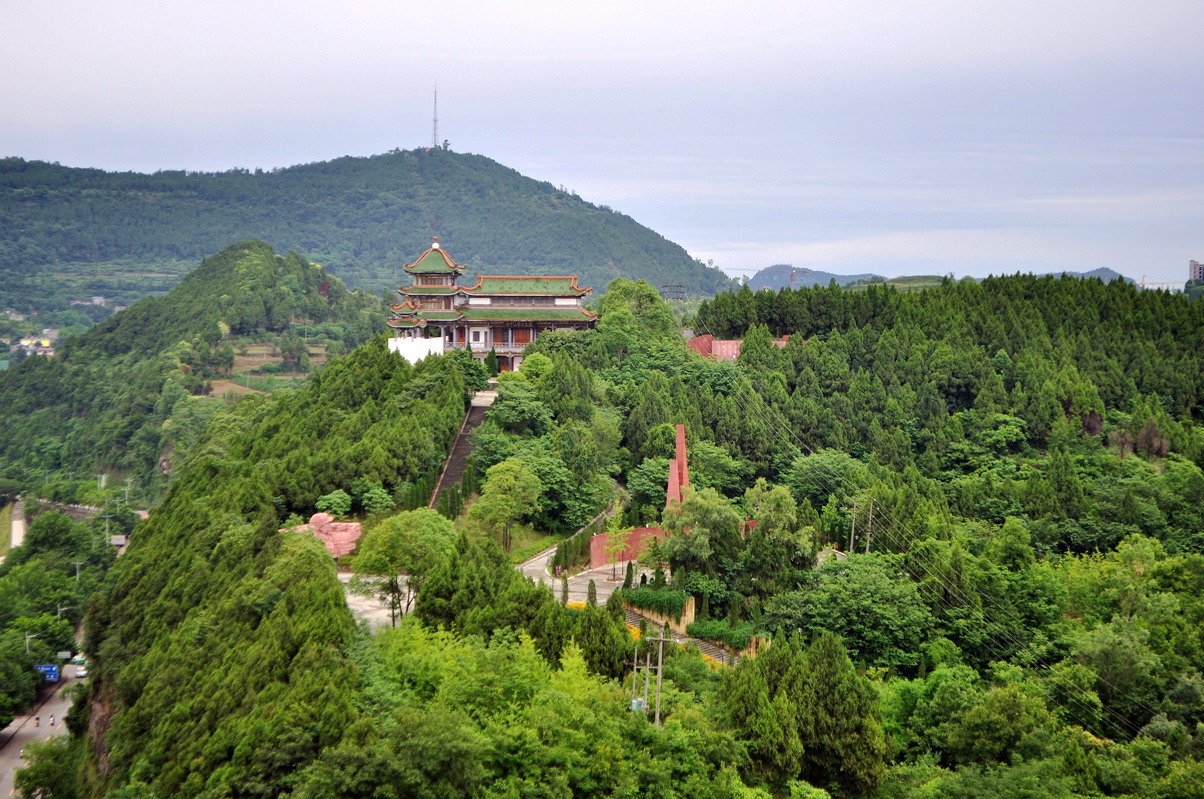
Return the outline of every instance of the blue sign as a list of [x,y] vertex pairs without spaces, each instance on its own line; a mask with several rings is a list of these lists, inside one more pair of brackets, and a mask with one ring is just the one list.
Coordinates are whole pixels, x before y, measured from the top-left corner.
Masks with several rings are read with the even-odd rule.
[[54,664],[37,664],[33,667],[42,674],[46,682],[54,683],[59,681],[61,677],[61,665],[56,663]]

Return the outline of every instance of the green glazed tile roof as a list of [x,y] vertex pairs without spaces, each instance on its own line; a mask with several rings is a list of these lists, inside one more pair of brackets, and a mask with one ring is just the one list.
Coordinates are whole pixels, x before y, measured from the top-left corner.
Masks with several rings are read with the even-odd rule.
[[457,311],[451,310],[422,310],[418,313],[420,318],[430,321],[450,321],[459,319],[460,315]]
[[480,275],[476,284],[470,287],[464,287],[466,292],[478,294],[555,295],[583,296],[590,290],[577,286],[577,276],[498,276]]
[[416,261],[404,267],[405,271],[413,274],[428,273],[458,273],[463,271],[463,267],[455,262],[443,250],[432,247],[427,249]]
[[391,318],[386,321],[390,327],[397,328],[410,328],[418,326],[425,326],[425,322],[421,320],[409,319],[411,318],[403,319]]
[[579,308],[493,308],[481,306],[465,306],[461,308],[464,321],[504,321],[508,320],[527,321],[576,321],[585,322],[594,321],[595,316],[586,310]]

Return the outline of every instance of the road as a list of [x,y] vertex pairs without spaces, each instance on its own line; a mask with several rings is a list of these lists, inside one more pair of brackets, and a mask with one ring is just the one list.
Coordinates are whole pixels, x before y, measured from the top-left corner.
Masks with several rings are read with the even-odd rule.
[[[347,604],[357,621],[367,621],[373,630],[383,629],[392,626],[388,604],[375,596],[362,596],[351,591],[349,585],[353,575],[345,572],[339,572],[337,576],[344,588]],[[405,584],[403,576],[402,581],[403,590]]]
[[[568,598],[569,603],[586,603],[588,596],[588,585],[590,580],[594,580],[598,604],[604,604],[609,598],[616,588],[620,587],[625,574],[626,562],[619,562],[613,569],[609,565],[598,569],[588,570],[568,576],[569,587]],[[548,565],[555,552],[554,546],[519,564],[518,569],[527,577],[536,583],[543,582],[551,588],[558,601],[561,596],[561,587],[559,578],[553,578]],[[642,571],[652,578],[652,573],[641,569],[637,562],[635,576],[637,584]],[[612,580],[612,574],[617,578]]]
[[[21,753],[23,747],[31,741],[47,739],[67,732],[64,720],[71,703],[63,695],[63,690],[77,682],[75,675],[76,666],[67,665],[63,668],[64,679],[42,695],[46,698],[36,705],[25,715],[18,715],[0,734],[0,788],[0,798],[12,795],[15,769],[23,765]],[[34,715],[40,716],[40,723],[35,725]],[[50,716],[55,718],[55,726],[50,726]]]
[[[10,534],[10,550],[24,543],[25,532],[25,522],[23,502],[19,496],[12,511]],[[0,555],[0,563],[4,560]]]

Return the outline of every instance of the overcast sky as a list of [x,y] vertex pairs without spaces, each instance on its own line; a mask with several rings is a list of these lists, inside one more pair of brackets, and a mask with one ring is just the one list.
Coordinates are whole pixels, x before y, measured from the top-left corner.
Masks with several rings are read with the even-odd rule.
[[1138,279],[1183,281],[1189,259],[1204,260],[1204,2],[963,1],[959,2],[588,2],[265,2],[70,2],[0,2],[0,154],[112,169],[270,167],[430,144],[432,88],[438,83],[440,136],[455,150],[479,153],[631,215],[701,257],[739,275],[778,262],[842,272],[986,274],[999,271],[1112,268]]

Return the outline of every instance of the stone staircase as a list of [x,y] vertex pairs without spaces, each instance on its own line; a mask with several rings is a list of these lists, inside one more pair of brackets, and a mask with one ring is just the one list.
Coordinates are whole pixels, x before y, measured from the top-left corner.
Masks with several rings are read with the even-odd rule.
[[[738,654],[733,653],[721,645],[712,641],[684,636],[671,632],[670,636],[674,643],[681,645],[692,645],[698,648],[701,653],[724,665],[732,666],[739,662],[740,658]],[[634,627],[638,628],[641,621],[648,621],[650,630],[654,628],[655,622],[647,620],[634,609],[628,607],[625,611],[625,621]]]
[[483,422],[488,406],[474,404],[470,406],[463,424],[433,491],[428,506],[432,508],[437,507],[442,494],[446,488],[456,485],[462,478],[467,468],[468,460],[471,453],[471,433]]

